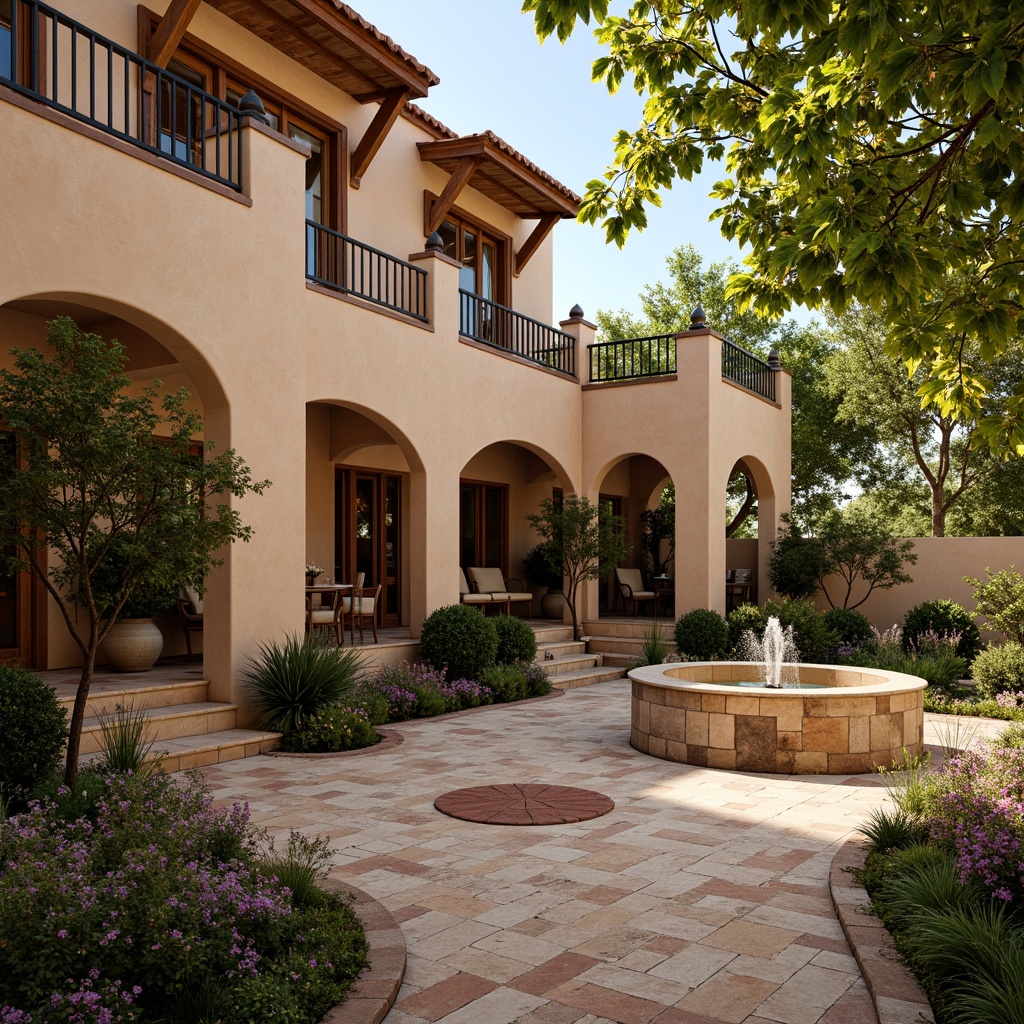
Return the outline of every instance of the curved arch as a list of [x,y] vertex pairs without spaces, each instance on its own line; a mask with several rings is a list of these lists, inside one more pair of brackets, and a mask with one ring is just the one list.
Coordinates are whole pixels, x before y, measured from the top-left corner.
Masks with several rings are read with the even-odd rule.
[[43,318],[50,318],[65,312],[72,316],[76,310],[93,311],[107,315],[110,320],[119,320],[143,333],[167,350],[193,383],[205,407],[226,407],[230,404],[227,393],[218,371],[209,361],[200,347],[184,332],[172,324],[141,309],[110,296],[79,292],[54,290],[33,293],[7,300],[0,309],[8,309]]
[[503,444],[515,446],[523,449],[536,457],[546,464],[551,472],[560,480],[564,488],[571,493],[575,490],[572,479],[559,460],[552,456],[549,451],[535,443],[516,438],[502,438],[480,446],[462,463],[462,473],[473,459],[492,446]]
[[421,472],[425,469],[423,461],[416,447],[405,432],[398,427],[395,423],[372,408],[356,402],[332,398],[323,398],[307,402],[307,407],[320,406],[351,411],[366,420],[381,433],[375,436],[370,432],[357,432],[350,447],[337,449],[331,452],[332,461],[343,462],[354,452],[370,445],[385,444],[395,444],[400,448],[412,472]]
[[755,491],[759,501],[767,501],[774,500],[776,492],[769,470],[758,458],[750,455],[743,455],[735,460],[726,473],[720,485],[722,491],[726,488],[733,473],[737,468],[747,472],[754,485]]

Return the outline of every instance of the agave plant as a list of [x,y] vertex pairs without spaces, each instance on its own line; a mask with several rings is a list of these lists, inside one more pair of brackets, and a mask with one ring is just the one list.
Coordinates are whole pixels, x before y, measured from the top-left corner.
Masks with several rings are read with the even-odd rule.
[[350,694],[362,677],[362,663],[353,649],[343,651],[319,638],[288,636],[283,643],[276,641],[259,645],[259,652],[243,675],[255,708],[262,713],[264,728],[286,733],[300,730],[309,715],[328,705],[337,704]]

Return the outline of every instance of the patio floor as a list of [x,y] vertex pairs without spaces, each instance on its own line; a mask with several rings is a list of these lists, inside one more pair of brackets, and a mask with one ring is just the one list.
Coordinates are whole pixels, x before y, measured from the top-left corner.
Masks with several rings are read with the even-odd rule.
[[[441,719],[398,724],[403,745],[338,759],[251,758],[203,770],[219,800],[249,801],[255,822],[281,834],[292,828],[332,837],[336,878],[359,886],[384,903],[402,924],[409,961],[404,986],[385,1024],[605,1024],[722,1024],[864,1024],[875,1019],[867,991],[833,911],[826,880],[833,854],[886,795],[878,777],[771,777],[682,766],[646,757],[628,746],[629,690],[624,680],[572,691],[561,698]],[[581,823],[543,827],[484,826],[448,817],[433,809],[436,796],[460,787],[513,782],[539,782],[597,790],[616,801],[610,814]]]

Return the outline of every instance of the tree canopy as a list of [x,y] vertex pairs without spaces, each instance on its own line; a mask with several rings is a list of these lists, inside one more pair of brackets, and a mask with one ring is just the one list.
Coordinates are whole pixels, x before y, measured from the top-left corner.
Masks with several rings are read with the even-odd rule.
[[[670,0],[635,0],[610,14],[608,0],[523,0],[541,38],[567,39],[579,22],[596,22],[595,34],[607,52],[593,64],[593,77],[614,92],[627,78],[646,99],[641,126],[617,133],[610,169],[588,183],[580,219],[604,225],[608,239],[619,244],[647,223],[647,210],[676,179],[690,180],[710,160],[725,160],[725,174],[712,191],[723,234],[748,248],[747,271],[731,276],[730,295],[764,313],[778,315],[796,303],[842,313],[854,299],[884,313],[887,351],[914,370],[927,359],[929,373],[918,394],[945,414],[977,419],[991,382],[963,348],[969,338],[981,360],[991,362],[1024,332],[1021,286],[1024,146],[1024,27],[1018,5],[1007,0],[898,2],[801,0],[713,0],[697,4]],[[993,446],[1008,443],[1024,454],[1024,395],[1018,390],[996,415],[979,418],[978,436]]]

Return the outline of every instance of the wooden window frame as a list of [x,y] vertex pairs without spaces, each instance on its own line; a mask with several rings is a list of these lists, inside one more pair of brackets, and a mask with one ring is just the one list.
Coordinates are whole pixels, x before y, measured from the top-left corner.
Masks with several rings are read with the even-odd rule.
[[[513,238],[461,207],[453,204],[444,219],[453,222],[460,228],[468,228],[496,243],[497,255],[497,264],[495,276],[495,303],[511,308],[512,304],[512,266],[514,258]],[[438,199],[438,195],[425,189],[424,194],[424,219],[429,219],[432,204]],[[461,247],[461,232],[459,246]]]
[[[498,490],[502,493],[502,507],[500,531],[500,540],[501,550],[499,567],[504,578],[508,577],[509,537],[509,498],[510,486],[506,483],[473,479],[460,477],[459,482],[460,492],[462,487],[472,487],[478,491],[475,526],[477,543],[477,552],[474,556],[485,562],[481,548],[484,541],[485,507],[484,496],[487,488]],[[470,566],[462,566],[464,570]]]
[[[349,164],[348,131],[347,127],[229,56],[187,32],[172,57],[184,63],[197,62],[211,69],[212,95],[225,102],[229,83],[253,88],[266,106],[280,110],[278,132],[286,137],[289,115],[293,116],[297,126],[325,138],[325,172],[324,188],[325,226],[345,234],[347,228]],[[139,52],[145,53],[154,30],[162,17],[140,4],[138,10],[138,34]]]

